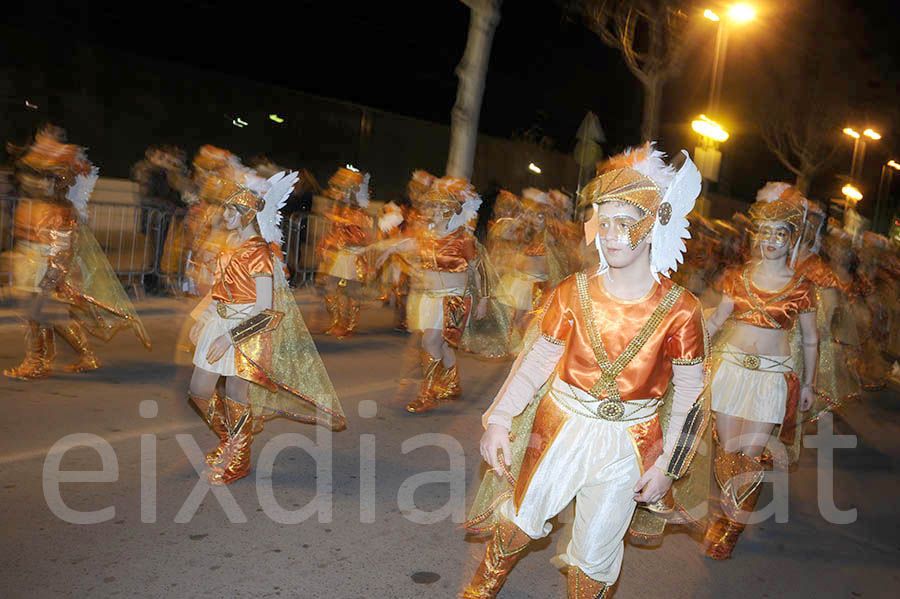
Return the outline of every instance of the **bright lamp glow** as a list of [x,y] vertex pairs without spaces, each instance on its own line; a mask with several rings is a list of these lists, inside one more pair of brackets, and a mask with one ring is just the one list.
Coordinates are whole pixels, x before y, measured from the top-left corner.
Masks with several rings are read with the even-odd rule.
[[870,138],[874,140],[878,140],[881,139],[881,135],[870,128],[868,128],[862,133],[865,135]]
[[268,118],[274,122],[280,124],[284,122],[284,119],[280,117],[276,114],[270,114],[269,113]]
[[542,170],[536,165],[533,162],[529,164],[528,169],[537,174],[541,174]]
[[692,121],[692,127],[694,131],[705,137],[709,137],[715,141],[722,142],[728,139],[729,135],[722,126],[704,115],[700,115],[697,120]]
[[861,192],[850,184],[846,184],[842,189],[842,193],[850,200],[857,201],[861,200],[863,196]]
[[887,165],[895,169],[896,170],[900,170],[900,164],[893,160],[889,160],[891,161],[888,161]]
[[347,169],[353,172],[359,173],[360,171],[352,165],[348,163],[347,162],[346,167]]
[[730,20],[740,23],[744,23],[754,19],[756,15],[756,10],[750,5],[746,3],[739,3],[734,5],[730,8],[728,13]]
[[843,129],[843,133],[856,139],[860,138],[860,134],[851,128],[848,127]]
[[704,17],[712,21],[716,22],[720,21],[720,17],[715,13],[712,11],[708,9],[707,8],[704,12]]

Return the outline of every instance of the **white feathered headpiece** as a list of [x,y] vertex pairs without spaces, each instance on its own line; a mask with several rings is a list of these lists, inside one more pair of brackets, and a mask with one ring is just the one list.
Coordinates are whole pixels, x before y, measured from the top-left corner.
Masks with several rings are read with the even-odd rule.
[[[663,161],[664,154],[655,148],[655,143],[650,142],[614,157],[603,165],[603,172],[584,187],[580,203],[597,205],[610,201],[625,202],[638,208],[643,216],[628,230],[632,249],[650,236],[650,266],[653,277],[658,281],[658,274],[666,275],[676,270],[686,248],[683,240],[690,238],[687,217],[701,191],[702,177],[685,150],[681,152],[685,162],[678,171]],[[599,234],[595,233],[593,238],[585,241],[595,243],[600,259],[600,272],[609,269],[601,250]],[[586,223],[586,230],[590,229],[591,220]]]
[[99,170],[97,166],[92,166],[88,174],[78,174],[66,194],[67,200],[71,202],[75,209],[81,222],[86,224],[88,217],[87,206],[91,195],[99,177]]
[[459,195],[459,199],[463,201],[460,212],[452,215],[447,226],[447,231],[451,232],[464,225],[469,232],[473,231],[477,221],[478,211],[482,203],[482,199],[470,185],[465,188]]
[[691,238],[687,216],[693,209],[702,187],[702,177],[686,151],[682,150],[684,163],[669,184],[662,202],[657,210],[657,217],[651,233],[650,266],[654,278],[659,282],[659,274],[666,276],[677,270],[678,264],[683,262],[683,255],[686,250],[685,239]]
[[280,248],[283,242],[283,234],[280,228],[282,217],[280,210],[284,207],[293,190],[294,186],[299,178],[298,173],[293,171],[288,173],[282,171],[265,180],[269,187],[264,196],[265,205],[262,210],[257,212],[256,217],[262,237],[269,243],[275,242]]
[[401,209],[393,202],[389,202],[384,207],[384,212],[378,220],[378,228],[384,233],[388,233],[400,225],[405,220]]

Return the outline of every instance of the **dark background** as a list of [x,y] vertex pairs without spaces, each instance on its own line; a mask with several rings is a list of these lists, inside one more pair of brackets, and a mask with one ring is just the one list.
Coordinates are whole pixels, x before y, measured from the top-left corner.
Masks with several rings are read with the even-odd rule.
[[[247,159],[262,153],[283,164],[333,170],[334,163],[366,158],[366,126],[383,136],[389,126],[395,129],[398,169],[426,168],[441,173],[446,154],[437,147],[456,95],[455,69],[465,45],[470,10],[458,0],[419,2],[326,2],[306,0],[280,6],[199,2],[156,2],[152,4],[32,2],[6,8],[4,36],[7,82],[7,139],[23,142],[40,120],[52,120],[68,128],[72,141],[92,147],[90,154],[108,176],[128,177],[128,169],[151,143],[175,143],[192,154],[203,143],[222,145]],[[572,153],[579,123],[589,109],[598,115],[608,140],[603,148],[610,154],[639,141],[642,90],[617,51],[606,46],[575,17],[564,10],[564,2],[506,0],[495,36],[480,124],[482,134],[509,140],[529,131],[562,153]],[[803,3],[760,2],[760,19],[730,36],[722,103],[731,137],[724,148],[720,190],[748,201],[766,180],[793,178],[764,147],[752,120],[755,89],[772,60],[790,60],[802,51],[790,33],[804,19]],[[660,139],[669,153],[698,143],[688,124],[706,106],[716,26],[712,23],[689,57],[682,75],[665,86]],[[878,65],[885,78],[877,83],[897,90],[893,13],[885,4],[849,2],[860,59]],[[816,179],[812,195],[829,196],[840,186],[840,173],[848,171],[852,144],[837,131],[834,142],[844,146],[828,173]],[[885,135],[884,142],[868,149],[866,178],[878,181],[878,169],[893,147],[890,117],[874,123]],[[439,125],[428,151],[402,138],[432,127],[418,121],[405,130],[396,114]],[[274,126],[265,116],[272,111],[288,119],[283,126]],[[230,121],[238,115],[252,124],[238,131]],[[896,106],[868,109],[873,121]],[[37,111],[24,108],[24,96],[38,106]]]

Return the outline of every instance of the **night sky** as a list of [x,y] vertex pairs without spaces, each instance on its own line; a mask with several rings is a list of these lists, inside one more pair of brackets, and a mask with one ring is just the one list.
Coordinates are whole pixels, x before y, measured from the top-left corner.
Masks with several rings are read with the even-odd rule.
[[[319,0],[298,0],[284,5],[243,3],[224,10],[221,3],[160,1],[140,4],[117,2],[28,2],[6,8],[7,24],[17,28],[42,28],[50,35],[60,35],[132,53],[246,77],[259,81],[441,123],[448,123],[458,84],[454,72],[464,50],[470,10],[458,0],[429,0],[425,2],[330,2]],[[588,109],[597,113],[608,139],[605,149],[611,153],[639,141],[642,90],[617,51],[606,46],[575,17],[564,15],[559,2],[552,0],[505,0],[493,45],[480,126],[481,132],[508,139],[517,131],[538,127],[562,153],[573,151],[575,131]],[[787,3],[760,0],[758,20],[730,37],[722,103],[731,132],[753,135],[751,112],[759,77],[774,61],[791,60],[801,52],[792,33],[805,19],[804,10],[816,0]],[[686,63],[683,74],[668,84],[664,94],[662,135],[685,145],[693,144],[688,122],[706,108],[715,29],[711,23]],[[878,84],[897,93],[897,45],[893,31],[897,18],[883,2],[849,2],[861,59],[873,62],[886,79]],[[736,171],[736,178],[749,178],[747,189],[754,189],[768,178],[791,178],[757,140],[731,159],[758,165],[757,172]],[[899,146],[891,129],[896,119],[896,103],[887,109],[862,112],[878,121],[887,135],[877,151],[887,155]],[[835,144],[845,142],[836,131]]]

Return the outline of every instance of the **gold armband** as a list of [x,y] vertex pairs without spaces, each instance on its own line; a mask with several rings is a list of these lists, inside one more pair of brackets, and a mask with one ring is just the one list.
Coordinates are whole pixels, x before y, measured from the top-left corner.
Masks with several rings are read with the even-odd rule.
[[245,320],[229,331],[233,344],[238,345],[260,334],[273,331],[279,326],[284,315],[283,313],[270,310],[266,310]]

